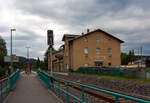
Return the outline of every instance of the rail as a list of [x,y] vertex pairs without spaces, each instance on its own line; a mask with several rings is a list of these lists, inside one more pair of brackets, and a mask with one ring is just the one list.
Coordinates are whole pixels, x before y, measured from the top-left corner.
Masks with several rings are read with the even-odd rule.
[[[60,78],[55,77],[53,76],[49,76],[49,74],[48,74],[44,72],[43,72],[39,69],[37,72],[38,76],[44,83],[48,88],[52,87],[52,91],[55,91],[55,88],[57,88],[58,96],[60,96],[60,93],[63,92],[67,95],[67,103],[69,103],[69,100],[70,96],[72,97],[81,103],[86,103],[85,100],[85,88],[91,89],[95,91],[101,92],[115,96],[115,103],[119,103],[119,98],[123,98],[129,100],[141,103],[150,103],[150,101],[145,100],[137,98],[130,96],[126,96],[128,95],[121,94],[106,90],[97,88],[95,87],[90,86],[79,83],[72,81],[67,80]],[[81,87],[82,89],[82,94],[81,98],[78,98],[78,97],[74,95],[69,92],[69,84],[74,84]],[[65,82],[67,87],[66,86],[66,90],[64,90],[64,89],[60,87],[60,83],[61,81]],[[57,80],[58,82],[57,86],[54,81]]]
[[16,83],[19,78],[20,72],[18,68],[16,71],[17,72],[15,72],[8,77],[4,78],[5,79],[0,80],[0,97],[1,95],[0,99],[0,103],[3,103],[5,98],[8,96],[8,92],[13,90],[14,87]]

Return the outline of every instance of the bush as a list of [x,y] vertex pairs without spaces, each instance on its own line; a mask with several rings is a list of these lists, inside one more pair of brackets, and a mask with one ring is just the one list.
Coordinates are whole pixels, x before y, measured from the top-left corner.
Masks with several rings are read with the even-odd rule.
[[70,68],[69,71],[70,72],[74,72],[74,70]]
[[1,66],[0,69],[0,77],[4,76],[5,74],[5,68],[4,70]]
[[139,70],[131,69],[125,69],[118,67],[102,67],[104,68],[96,67],[81,67],[75,71],[79,73],[89,74],[104,75],[112,76],[119,77],[134,78],[138,78],[139,73],[140,71]]

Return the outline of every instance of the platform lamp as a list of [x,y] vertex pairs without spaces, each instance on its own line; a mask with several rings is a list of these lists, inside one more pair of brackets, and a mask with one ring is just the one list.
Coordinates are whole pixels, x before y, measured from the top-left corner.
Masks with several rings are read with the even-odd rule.
[[15,29],[10,29],[11,33],[10,44],[10,52],[11,62],[10,67],[12,73],[13,71],[13,63],[12,50],[12,32],[17,30]]
[[52,63],[52,51],[54,43],[53,40],[53,30],[47,30],[47,42],[49,46],[48,50],[49,48],[50,60],[50,68],[48,68],[49,70],[50,75],[53,75],[53,71],[52,66],[53,68]]

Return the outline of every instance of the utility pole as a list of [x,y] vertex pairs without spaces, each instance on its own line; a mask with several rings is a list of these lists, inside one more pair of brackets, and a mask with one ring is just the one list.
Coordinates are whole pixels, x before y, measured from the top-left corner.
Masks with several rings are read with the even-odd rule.
[[10,44],[10,51],[11,63],[10,67],[11,71],[12,73],[13,71],[13,63],[12,50],[12,32],[17,30],[15,29],[10,29],[11,33]]
[[139,59],[140,61],[139,56],[139,48],[137,48],[138,50],[138,69],[139,67]]
[[141,46],[140,50],[141,48],[141,69],[142,67],[142,51],[143,47]]
[[30,47],[29,46],[25,47],[27,48],[27,59],[28,63],[27,72],[31,71],[30,70],[29,59],[29,51]]

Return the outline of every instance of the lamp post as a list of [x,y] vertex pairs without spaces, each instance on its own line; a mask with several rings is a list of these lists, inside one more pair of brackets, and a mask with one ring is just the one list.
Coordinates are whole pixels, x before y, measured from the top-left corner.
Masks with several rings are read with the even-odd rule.
[[26,49],[27,47],[27,57],[28,65],[27,69],[28,67],[27,72],[31,71],[30,70],[29,59],[29,48],[31,47],[27,46]]
[[13,63],[12,50],[12,32],[17,30],[15,29],[10,29],[11,33],[11,37],[10,40],[11,38],[10,43],[10,52],[11,60],[11,64],[10,69],[11,67],[11,72],[13,72]]

